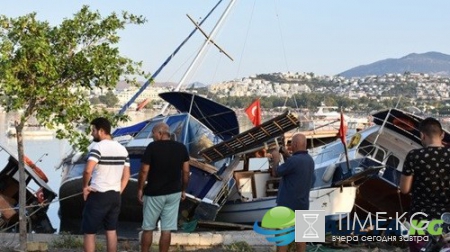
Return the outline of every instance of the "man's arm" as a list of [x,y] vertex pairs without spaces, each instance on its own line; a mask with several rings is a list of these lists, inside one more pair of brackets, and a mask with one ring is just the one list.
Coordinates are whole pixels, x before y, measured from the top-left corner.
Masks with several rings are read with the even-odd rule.
[[88,195],[92,190],[89,185],[89,182],[92,176],[92,173],[94,169],[97,164],[97,162],[93,160],[88,160],[83,173],[83,184],[82,188],[83,192],[83,196],[84,200],[86,200]]
[[274,177],[278,177],[278,173],[277,172],[280,160],[280,154],[278,150],[275,150],[271,152],[272,158],[272,166],[271,175]]
[[189,181],[189,175],[190,171],[189,162],[187,161],[183,163],[182,172],[182,194],[181,198],[183,201],[186,197],[186,192]]
[[128,182],[129,182],[130,174],[130,167],[128,166],[124,166],[123,174],[121,180],[121,188],[120,193],[122,193],[126,187]]
[[400,180],[400,191],[404,194],[408,194],[410,192],[413,180],[413,176],[411,175],[403,175],[402,173]]
[[143,202],[143,191],[146,179],[147,179],[148,173],[150,169],[150,165],[148,164],[142,163],[140,171],[138,177],[138,199],[142,204]]

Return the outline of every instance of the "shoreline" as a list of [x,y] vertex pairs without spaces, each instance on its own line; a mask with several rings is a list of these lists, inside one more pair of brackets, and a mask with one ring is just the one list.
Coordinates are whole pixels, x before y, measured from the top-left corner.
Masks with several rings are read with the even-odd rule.
[[[212,232],[172,233],[171,247],[170,251],[243,251],[276,251],[276,246],[272,243],[268,242],[263,235],[258,234],[253,231],[210,231]],[[29,247],[28,251],[73,252],[82,250],[83,235],[59,234],[28,234],[27,238]],[[357,244],[347,243],[334,244],[330,242],[324,243],[309,243],[307,251],[368,251],[386,252],[390,251],[405,252],[409,249],[404,247],[405,244],[392,245],[385,242],[380,242],[358,243]],[[123,252],[130,252],[139,251],[139,239],[137,234],[136,237],[118,237],[118,251]],[[19,233],[0,233],[1,251],[15,251],[14,249],[19,243]],[[105,237],[102,233],[97,236],[98,251],[102,251],[106,247]],[[153,238],[153,247],[156,248],[159,240],[160,232],[155,231]]]

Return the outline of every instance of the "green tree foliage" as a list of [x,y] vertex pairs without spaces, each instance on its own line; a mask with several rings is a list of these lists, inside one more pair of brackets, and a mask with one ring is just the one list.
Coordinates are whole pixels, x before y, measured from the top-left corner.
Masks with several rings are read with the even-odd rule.
[[[118,81],[127,76],[145,75],[140,69],[141,63],[121,56],[117,47],[120,38],[116,32],[124,29],[127,24],[142,24],[146,19],[125,12],[120,15],[113,13],[104,18],[97,12],[91,11],[88,6],[84,6],[72,19],[65,19],[59,26],[51,26],[47,21],[37,21],[35,13],[15,18],[0,16],[0,95],[8,98],[0,100],[1,104],[7,112],[23,110],[18,127],[22,126],[31,116],[35,116],[39,122],[50,128],[59,128],[57,134],[58,138],[66,138],[73,144],[79,147],[86,146],[87,140],[84,132],[79,132],[79,126],[85,124],[94,117],[101,115],[109,117],[116,123],[127,117],[117,117],[104,111],[97,112],[90,109],[89,99],[84,93],[95,87],[106,89],[112,89]],[[137,83],[135,78],[126,81]]]
[[106,105],[106,106],[111,108],[115,106],[119,101],[119,100],[115,94],[110,90],[104,95],[99,96],[99,98],[100,102]]
[[[30,117],[34,116],[38,122],[49,128],[57,128],[57,137],[67,139],[76,147],[85,149],[88,143],[87,133],[90,128],[86,127],[84,132],[79,130],[80,126],[85,125],[93,118],[100,115],[108,117],[115,123],[126,118],[113,115],[104,111],[91,111],[89,99],[85,92],[96,86],[104,89],[113,88],[118,81],[125,76],[136,76],[145,74],[140,69],[141,64],[120,55],[117,45],[120,38],[117,31],[124,29],[127,24],[141,24],[146,21],[143,17],[130,14],[125,12],[120,15],[113,13],[103,18],[98,12],[90,10],[88,6],[84,6],[80,11],[74,14],[72,18],[64,19],[60,25],[52,26],[46,21],[38,21],[35,13],[13,18],[0,15],[0,97],[4,97],[0,102],[7,112],[23,111],[16,123],[20,176],[21,187],[19,192],[20,198],[19,202],[20,232],[21,250],[25,250],[26,243],[25,202],[25,195],[22,130],[24,125]],[[129,82],[136,82],[136,79],[128,79]]]
[[101,103],[100,99],[98,98],[100,97],[93,97],[90,99],[90,103],[93,105],[96,105]]

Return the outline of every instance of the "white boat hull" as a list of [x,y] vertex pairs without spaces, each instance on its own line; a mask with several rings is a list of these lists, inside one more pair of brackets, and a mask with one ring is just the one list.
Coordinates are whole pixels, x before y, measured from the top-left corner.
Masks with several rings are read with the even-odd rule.
[[[310,193],[310,210],[324,210],[326,216],[333,218],[337,218],[339,213],[349,213],[353,210],[356,194],[356,187],[344,187],[340,188],[337,187],[333,188],[328,188],[313,190]],[[218,215],[216,221],[236,223],[249,223],[260,222],[267,211],[276,206],[276,196],[271,197],[266,197],[249,201],[229,202],[223,206]]]

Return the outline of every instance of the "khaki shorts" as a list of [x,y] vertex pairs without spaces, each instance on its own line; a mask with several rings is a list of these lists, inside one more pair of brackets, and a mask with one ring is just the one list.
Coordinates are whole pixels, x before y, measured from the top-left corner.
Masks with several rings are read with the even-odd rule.
[[181,197],[181,192],[171,194],[158,196],[144,196],[143,209],[143,219],[142,230],[155,230],[157,226],[156,226],[159,219],[161,220],[161,231],[173,231],[177,230],[178,213]]

